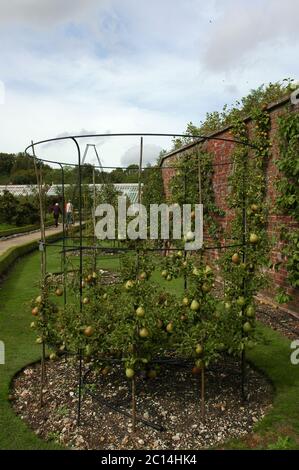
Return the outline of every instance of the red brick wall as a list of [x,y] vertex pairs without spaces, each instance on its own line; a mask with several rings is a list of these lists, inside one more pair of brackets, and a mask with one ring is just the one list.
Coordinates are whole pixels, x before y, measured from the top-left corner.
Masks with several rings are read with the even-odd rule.
[[[270,135],[269,135],[272,147],[271,154],[266,172],[267,188],[267,194],[266,198],[270,211],[268,221],[268,233],[270,238],[275,237],[276,241],[271,254],[272,261],[276,262],[281,260],[281,251],[282,245],[279,239],[279,226],[283,223],[287,225],[290,229],[298,225],[289,217],[278,215],[275,211],[275,202],[276,196],[275,181],[280,175],[274,162],[279,158],[277,131],[278,124],[277,118],[286,111],[286,107],[290,104],[285,102],[268,107],[271,122]],[[206,141],[204,145],[208,151],[214,155],[214,166],[213,185],[216,203],[223,210],[227,211],[226,203],[228,192],[228,177],[232,168],[231,164],[224,164],[230,162],[230,157],[234,144],[224,141],[212,139]],[[165,190],[168,198],[170,194],[169,184],[176,171],[172,168],[166,168],[173,166],[177,158],[184,154],[191,154],[195,151],[193,147],[187,147],[169,155],[162,161],[162,172]],[[286,307],[298,313],[299,311],[299,290],[294,291],[286,282],[287,273],[285,269],[281,269],[276,273],[274,269],[267,272],[273,281],[275,287],[286,287],[289,293],[294,297],[294,301],[290,302]],[[229,128],[212,136],[225,139],[232,138]],[[275,295],[275,289],[271,289],[263,293],[272,299]],[[221,222],[224,226],[229,222],[231,214],[227,213]],[[253,124],[251,120],[247,118],[246,123],[250,136]],[[291,108],[292,112],[299,112],[299,104]],[[217,252],[209,253],[213,257],[218,257]]]

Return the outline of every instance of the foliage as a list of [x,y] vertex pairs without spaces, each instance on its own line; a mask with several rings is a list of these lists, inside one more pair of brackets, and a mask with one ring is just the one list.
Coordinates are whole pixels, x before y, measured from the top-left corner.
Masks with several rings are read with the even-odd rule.
[[39,343],[43,340],[51,347],[55,348],[59,342],[59,333],[56,328],[57,324],[57,321],[53,322],[53,318],[57,316],[60,312],[57,305],[50,298],[50,292],[47,288],[50,284],[50,280],[48,279],[43,289],[42,295],[31,303],[32,313],[36,316],[36,320],[31,325],[32,328],[36,328],[39,332],[39,336],[37,339],[37,343]]
[[4,191],[3,195],[0,198],[0,221],[9,223],[13,223],[19,226],[30,224],[36,224],[39,220],[39,213],[33,197],[30,201],[29,198],[17,198],[12,194],[8,191]]
[[7,179],[8,174],[9,176],[13,167],[14,161],[14,154],[12,154],[0,153],[0,174],[3,178],[4,175]]
[[236,145],[232,155],[232,172],[229,178],[230,190],[228,201],[229,207],[233,212],[233,219],[226,231],[226,243],[235,245],[225,251],[220,260],[222,274],[225,284],[225,296],[227,304],[237,311],[243,323],[243,332],[241,340],[237,347],[239,351],[243,349],[245,344],[252,340],[255,323],[255,314],[254,297],[261,288],[266,285],[266,279],[263,268],[268,265],[269,246],[266,229],[267,211],[265,203],[265,196],[266,178],[265,171],[269,155],[269,144],[268,133],[270,122],[267,112],[257,107],[253,112],[253,116],[255,125],[251,151],[249,152],[247,131],[245,123],[236,115],[234,120],[233,131],[234,138],[242,144]]
[[144,204],[147,209],[149,214],[150,204],[154,203],[159,205],[165,202],[166,200],[165,196],[163,180],[161,168],[157,164],[157,166],[147,168],[145,171],[146,176],[144,185],[142,191],[142,204]]
[[103,184],[100,191],[97,191],[96,196],[97,203],[100,204],[106,203],[111,205],[115,208],[117,208],[118,198],[120,194],[115,188],[113,184],[108,182],[108,183]]
[[188,278],[188,286],[184,293],[184,297],[180,299],[164,290],[150,279],[156,264],[150,256],[139,254],[138,258],[132,255],[125,256],[122,261],[121,276],[121,284],[105,285],[100,272],[91,272],[89,268],[84,271],[82,304],[80,309],[80,279],[76,276],[68,281],[68,301],[65,307],[60,306],[55,297],[63,294],[63,286],[59,286],[54,276],[49,276],[40,296],[33,301],[31,306],[35,319],[31,326],[38,332],[37,342],[45,341],[52,350],[53,359],[64,350],[74,354],[80,349],[87,358],[91,358],[96,368],[108,368],[107,359],[113,357],[122,361],[126,371],[130,369],[137,373],[155,375],[160,371],[156,361],[157,357],[167,355],[171,349],[183,357],[194,362],[195,373],[218,358],[224,351],[232,355],[240,343],[242,334],[242,321],[239,317],[237,308],[232,308],[229,313],[224,302],[216,299],[212,291],[215,279],[213,271],[202,259],[195,264],[191,257],[184,263],[181,255],[167,258],[167,262],[174,263],[177,277],[181,277],[184,273]]
[[[293,81],[295,80],[287,78],[279,82],[263,84],[256,89],[251,90],[249,94],[237,101],[230,107],[226,104],[220,112],[216,111],[207,113],[204,122],[203,120],[197,128],[192,122],[188,123],[185,133],[194,136],[205,136],[218,131],[228,126],[234,125],[236,115],[241,120],[251,115],[258,109],[264,108],[269,104],[279,100],[288,95],[294,89]],[[194,139],[186,138],[178,138],[173,141],[173,148],[175,149],[179,148],[183,145],[190,143]]]
[[131,164],[126,168],[119,168],[113,169],[110,173],[106,173],[105,177],[106,181],[110,181],[112,183],[136,183],[138,182],[139,170],[139,166],[135,164]]
[[31,185],[36,184],[36,174],[34,170],[35,169],[17,169],[12,175],[11,179],[11,183],[15,185]]
[[276,162],[277,167],[282,174],[277,183],[277,188],[279,192],[277,199],[277,207],[283,212],[295,218],[295,220],[299,221],[299,187],[298,183],[299,177],[299,114],[295,113],[287,113],[279,118],[278,117],[279,131],[279,143],[280,155]]
[[224,322],[227,320],[218,313],[221,303],[216,299],[212,290],[214,283],[214,273],[210,267],[201,260],[196,265],[189,261],[187,268],[187,287],[184,293],[184,297],[181,302],[181,317],[182,325],[180,338],[177,345],[177,349],[184,357],[193,358],[194,366],[199,370],[203,367],[216,360],[223,351],[228,349],[224,335]]
[[15,218],[15,222],[17,226],[21,226],[29,223],[30,224],[34,224],[38,222],[39,222],[40,218],[38,209],[35,204],[34,204],[28,200],[21,200],[17,206],[16,211]]
[[[13,154],[0,153],[0,172],[1,184],[25,184],[36,185],[36,176],[34,168],[33,159],[23,153]],[[138,183],[138,165],[132,164],[125,169],[121,168],[116,168],[109,172],[105,170],[95,170],[96,181],[103,183]],[[61,169],[52,167],[41,162],[39,164],[42,170],[43,177],[45,184],[61,184],[62,180],[62,174]],[[74,184],[78,179],[78,168],[66,166],[64,169],[64,180],[66,184]],[[89,164],[82,165],[82,181],[87,184],[91,184],[93,180],[93,166]],[[142,176],[144,179],[147,175],[143,170]]]
[[0,221],[2,222],[13,223],[15,219],[17,207],[18,204],[17,200],[10,192],[5,190],[2,196],[0,196]]
[[13,184],[36,184],[36,177],[34,169],[33,159],[29,157],[22,153],[18,153],[13,159],[13,164],[10,171],[9,178],[9,182]]
[[[51,295],[57,295],[57,284],[53,278],[48,280],[45,290],[42,294],[42,301],[38,298],[33,301],[32,307],[38,307],[38,314],[33,326],[38,332],[40,337],[58,352],[66,350],[74,353],[80,348],[86,356],[96,358],[98,363],[105,363],[105,358],[113,356],[122,359],[126,368],[132,367],[134,370],[149,369],[151,359],[161,351],[161,346],[168,334],[158,320],[166,322],[169,314],[175,320],[177,300],[172,298],[172,310],[165,311],[164,306],[160,301],[164,294],[154,285],[150,281],[151,267],[147,260],[141,257],[138,266],[133,262],[124,264],[122,283],[107,287],[103,284],[100,273],[91,273],[87,271],[84,276],[82,308],[78,308],[79,303],[78,290],[78,278],[74,278],[69,286],[73,300],[67,303],[66,307],[61,309],[55,308]],[[62,291],[58,289],[60,295]]]
[[132,253],[122,254],[120,262],[120,270],[123,281],[127,281],[133,279],[137,279],[141,272],[142,274],[141,278],[149,279],[155,267],[155,264],[152,257],[149,254],[141,252],[137,259]]
[[[278,118],[279,130],[279,144],[280,154],[279,158],[276,162],[277,167],[280,172],[280,176],[276,183],[278,192],[279,193],[276,200],[276,206],[279,211],[286,215],[291,216],[298,224],[299,220],[299,119],[299,115],[295,113],[289,112]],[[287,280],[293,288],[299,288],[299,229],[295,227],[292,229],[283,226],[281,230],[281,239],[283,243],[282,253],[285,257],[285,261],[279,264],[285,265],[288,273]],[[286,302],[292,298],[287,293],[281,294],[276,298],[282,302]]]
[[194,138],[190,137],[180,137],[174,138],[172,142],[173,144],[173,149],[177,149],[181,147],[183,145],[187,145],[195,141],[196,137],[200,137],[202,134],[203,136],[201,127],[197,127],[191,122],[190,121],[187,125],[185,133],[186,134],[190,136],[194,136]]
[[293,288],[299,288],[299,229],[288,232],[282,230],[282,238],[285,243],[282,249],[282,253],[286,258],[285,264],[288,274],[287,279],[290,284]]
[[[165,193],[161,167],[158,165],[152,167],[148,167],[144,172],[141,202],[145,206],[147,210],[148,226],[148,235],[150,232],[150,208],[152,203],[159,205],[166,203],[166,197]],[[152,240],[152,246],[161,247],[163,241],[159,239],[157,240]],[[159,217],[158,224],[158,234],[161,234],[161,223],[162,225],[161,217]]]
[[177,203],[181,206],[184,204],[190,204],[193,206],[201,201],[203,204],[204,218],[204,224],[208,233],[214,240],[218,238],[220,234],[220,228],[216,218],[224,215],[224,212],[218,208],[215,202],[214,190],[212,181],[214,169],[213,168],[213,157],[210,153],[200,148],[189,155],[182,155],[176,162],[176,172],[170,183],[172,202]]
[[[83,183],[81,187],[81,200],[83,212],[82,217],[86,220],[90,217],[93,206],[93,191],[91,187],[87,184]],[[77,184],[73,182],[64,188],[64,198],[65,202],[71,200],[74,210],[78,210],[80,203],[79,204],[80,198],[79,189]],[[46,202],[48,211],[51,212],[53,204],[57,202],[62,203],[63,198],[62,187],[58,186],[56,189],[57,196],[46,197]]]

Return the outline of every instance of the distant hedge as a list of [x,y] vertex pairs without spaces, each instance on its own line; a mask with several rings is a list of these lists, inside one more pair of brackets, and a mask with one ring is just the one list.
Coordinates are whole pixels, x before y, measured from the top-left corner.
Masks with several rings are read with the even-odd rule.
[[[9,229],[4,230],[0,230],[0,238],[3,237],[7,237],[13,235],[20,234],[37,230],[41,227],[40,226],[39,224],[35,224],[31,225],[28,225],[20,227],[16,227]],[[47,227],[53,225],[53,222],[48,222],[44,225]]]

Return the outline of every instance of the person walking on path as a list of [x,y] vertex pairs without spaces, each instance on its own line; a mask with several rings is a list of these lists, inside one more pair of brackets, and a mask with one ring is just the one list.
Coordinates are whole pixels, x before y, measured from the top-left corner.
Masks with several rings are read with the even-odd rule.
[[73,224],[73,206],[70,199],[66,205],[66,224],[67,226]]
[[59,215],[61,214],[61,210],[59,205],[60,204],[56,203],[55,204],[53,207],[53,213],[55,225],[55,227],[59,227],[58,226]]

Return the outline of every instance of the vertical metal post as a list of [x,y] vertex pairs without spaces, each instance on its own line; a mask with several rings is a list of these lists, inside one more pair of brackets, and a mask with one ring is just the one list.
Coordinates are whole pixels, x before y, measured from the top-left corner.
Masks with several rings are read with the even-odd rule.
[[[41,280],[42,298],[44,301],[45,295],[46,263],[46,239],[45,232],[44,209],[43,204],[42,181],[42,175],[41,170],[37,167],[35,150],[33,141],[31,141],[33,155],[33,159],[37,182],[39,196],[40,218],[41,242],[41,259],[40,257],[41,265]],[[46,354],[45,347],[45,343],[44,338],[42,338],[41,351],[41,365],[40,388],[40,406],[43,406],[43,389],[46,378],[45,359]],[[42,319],[44,322],[43,313],[42,313]]]
[[205,419],[205,368],[203,364],[201,371],[201,415],[203,422]]
[[[246,178],[247,160],[248,154],[247,151],[244,157],[243,167],[242,184],[243,188],[242,195],[242,262],[246,264],[246,247],[247,225],[246,202]],[[241,393],[242,401],[246,401],[245,385],[246,375],[246,365],[245,350],[243,347],[241,354]],[[243,275],[242,288],[242,293],[245,298],[246,296],[246,288],[245,275]],[[242,310],[242,317],[244,317],[245,310],[243,305]],[[243,329],[242,330],[242,337],[244,336]]]
[[[198,169],[198,196],[199,204],[202,204],[202,181],[201,164],[200,153],[198,149],[197,150]],[[203,254],[203,249],[201,249],[200,252],[200,258],[202,262]]]
[[[140,140],[140,152],[139,163],[138,184],[138,202],[140,205],[141,201],[141,178],[142,174],[143,154],[143,137],[141,137]],[[133,430],[135,433],[136,425],[136,380],[135,375],[132,380],[132,419]],[[136,266],[136,277],[138,276],[139,266],[139,247],[137,247]],[[133,347],[135,351],[135,344],[133,344]],[[137,240],[138,244],[139,240]]]
[[[205,419],[205,366],[203,363],[201,371],[201,415],[203,422]],[[198,173],[198,198],[199,204],[202,204],[202,184],[201,163],[201,159],[199,150],[197,149]],[[203,252],[201,249],[201,257],[202,259]]]
[[66,282],[67,271],[66,260],[66,230],[65,209],[65,185],[64,170],[63,165],[59,163],[59,165],[61,169],[61,175],[62,197],[62,217],[63,233],[63,237],[62,241],[63,245],[62,255],[62,259],[63,267],[62,265],[63,277],[63,284],[64,300],[64,304],[65,306],[67,301]]
[[[141,204],[142,197],[141,190],[141,178],[142,174],[143,154],[143,137],[141,137],[140,140],[140,152],[139,163],[138,182],[138,203]],[[138,275],[139,265],[139,246],[137,249],[136,265],[136,269]],[[137,244],[139,241],[140,240],[137,240]]]
[[[82,222],[83,224],[82,215],[82,175],[81,154],[80,147],[76,139],[74,137],[70,138],[74,141],[77,149],[78,157],[78,174],[79,196],[79,241],[80,245],[79,250],[80,257],[79,262],[79,280],[80,284],[79,291],[79,304],[80,312],[82,312],[83,306],[82,300],[83,294],[82,282],[83,280],[83,231]],[[77,423],[80,427],[81,413],[82,391],[82,349],[80,348],[78,352],[79,362],[78,392],[78,400]]]
[[[198,203],[201,204],[202,204],[202,181],[201,168],[200,153],[197,148],[197,152],[198,170]],[[202,261],[203,255],[203,249],[201,249],[200,252],[200,258]]]
[[79,197],[79,245],[80,243],[79,250],[80,255],[79,260],[79,267],[80,285],[79,289],[80,299],[80,312],[82,312],[82,303],[83,291],[82,287],[83,275],[83,231],[82,208],[82,175],[81,154],[80,147],[76,139],[74,137],[70,138],[74,141],[77,149],[78,157],[78,175]]
[[133,432],[135,432],[136,428],[136,380],[135,375],[132,380],[132,422]]
[[97,265],[96,246],[96,234],[95,236],[96,230],[96,219],[95,215],[96,209],[96,194],[95,175],[95,168],[93,168],[93,230],[94,234],[93,239],[94,248],[93,252],[94,256],[94,263],[93,267],[95,272],[96,270]]
[[[185,205],[187,201],[186,200],[186,174],[184,171],[184,203]],[[188,289],[187,288],[187,275],[185,271],[184,276],[184,290]],[[187,254],[185,248],[184,251],[184,261],[186,261]]]
[[200,153],[201,152],[197,151],[198,163],[198,190],[199,200],[199,204],[202,204],[202,183],[201,166]]
[[79,370],[78,389],[78,399],[77,418],[77,426],[79,427],[81,423],[81,415],[82,395],[82,362],[83,358],[82,349],[79,349]]
[[142,174],[143,156],[143,137],[141,137],[140,140],[140,149],[139,166],[138,184],[138,202],[140,205],[141,201],[141,178]]

